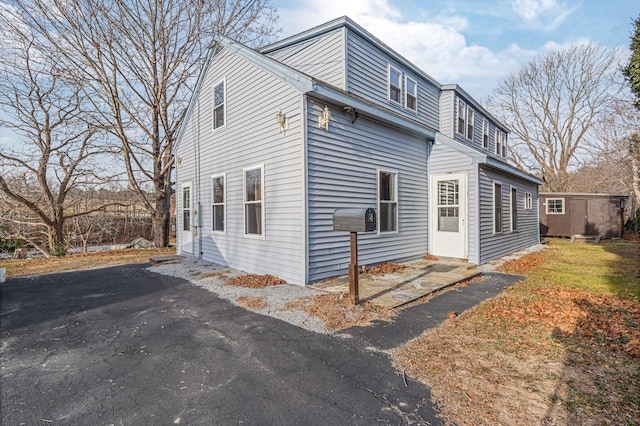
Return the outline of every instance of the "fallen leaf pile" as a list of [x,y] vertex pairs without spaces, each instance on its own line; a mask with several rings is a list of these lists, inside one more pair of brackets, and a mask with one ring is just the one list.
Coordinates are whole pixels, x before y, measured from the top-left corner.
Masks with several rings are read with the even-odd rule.
[[375,305],[368,302],[362,302],[357,305],[353,305],[348,296],[340,294],[320,294],[286,303],[282,310],[301,310],[306,312],[310,315],[318,318],[322,320],[327,328],[333,330],[341,330],[355,326],[362,326],[371,324],[375,320],[389,321],[396,315],[396,311],[391,308]]
[[534,267],[543,262],[544,260],[542,257],[536,254],[530,254],[517,259],[510,260],[506,262],[498,268],[498,271],[507,273],[522,274],[526,273]]
[[554,331],[555,334],[567,339],[588,339],[592,344],[617,350],[623,350],[631,356],[640,357],[640,302],[603,295],[575,288],[559,286],[551,288],[533,288],[532,293],[541,297],[534,300],[526,301],[510,294],[496,301],[487,312],[487,316],[524,323],[535,321]]
[[424,260],[435,261],[439,260],[438,257],[435,256],[430,254],[426,254],[424,257]]
[[286,284],[286,281],[272,275],[264,274],[266,275],[258,275],[248,274],[250,275],[245,275],[231,278],[226,281],[226,285],[238,286],[252,288],[262,288],[275,285]]
[[215,278],[224,279],[228,278],[228,274],[229,272],[228,270],[225,270],[221,271],[216,271],[208,272],[204,273],[198,277],[198,280],[203,280],[207,278]]
[[406,265],[403,265],[391,263],[384,263],[379,265],[366,269],[366,273],[373,275],[381,275],[393,273],[400,271],[406,268]]

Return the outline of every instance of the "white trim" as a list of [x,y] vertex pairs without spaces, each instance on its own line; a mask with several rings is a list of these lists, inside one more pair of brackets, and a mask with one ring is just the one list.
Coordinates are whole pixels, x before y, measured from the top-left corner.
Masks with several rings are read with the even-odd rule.
[[[376,176],[376,193],[377,213],[377,235],[399,234],[399,200],[398,185],[399,175],[397,171],[393,170],[377,169]],[[395,213],[395,231],[381,231],[380,226],[380,217],[381,219],[380,210],[380,173],[391,173],[394,177],[393,188],[395,200],[384,204],[390,204],[394,202],[396,206]]]
[[[455,123],[454,125],[455,129],[455,133],[461,135],[466,138],[467,128],[467,106],[466,102],[459,97],[456,97],[455,100],[456,111],[455,118]],[[459,124],[461,116],[464,122],[462,132],[460,132],[460,126]],[[461,115],[461,110],[463,112]]]
[[533,207],[533,202],[532,193],[530,192],[525,192],[524,203],[524,209],[527,210],[531,210]]
[[[212,131],[215,132],[220,130],[226,128],[227,124],[227,89],[228,89],[225,76],[217,81],[212,85],[213,89],[212,94],[212,127]],[[215,111],[216,107],[215,102],[215,88],[222,83],[223,85],[223,109],[224,123],[222,126],[216,127],[215,118]]]
[[507,137],[506,132],[504,132],[496,127],[495,132],[495,144],[494,148],[495,154],[496,154],[501,157],[504,157],[503,152],[505,152],[506,148],[506,141]]
[[[418,82],[414,79],[406,74],[404,79],[405,87],[405,103],[404,108],[417,114],[418,108]],[[408,82],[409,80],[414,83],[414,91],[411,95],[415,98],[415,109],[408,107],[408,103],[407,101],[410,94],[408,89]]]
[[[566,212],[566,207],[565,198],[547,198],[545,201],[544,206],[545,204],[545,210],[546,214],[551,215],[564,215]],[[561,201],[562,203],[562,211],[560,212],[553,212],[549,211],[549,201]]]
[[[438,227],[438,181],[447,180],[458,180],[459,184],[458,200],[458,204],[460,224],[460,232],[462,235],[462,259],[469,257],[469,220],[468,216],[469,212],[469,170],[462,170],[454,172],[439,174],[429,174],[429,212],[428,216],[429,230],[429,252],[437,255],[440,249],[435,246],[436,234]],[[480,245],[476,243],[476,248]]]
[[468,140],[473,141],[473,139],[475,128],[475,110],[468,105],[467,105],[466,109],[467,119],[466,124],[465,135],[467,139]]
[[[401,106],[403,97],[402,92],[403,92],[402,85],[402,80],[403,73],[392,65],[388,63],[387,84],[387,100],[392,103]],[[397,101],[391,98],[391,72],[392,70],[398,73],[399,77],[398,85],[399,95],[399,100]]]
[[[194,249],[193,228],[194,219],[193,204],[193,182],[190,180],[181,183],[180,190],[180,227],[176,227],[176,232],[180,231],[180,242],[179,247],[180,253],[186,253],[193,255],[195,251]],[[189,207],[186,208],[189,210],[189,230],[184,230],[184,211],[186,210],[184,204],[184,190],[187,186],[189,189]],[[190,245],[189,249],[185,250],[185,232],[189,234],[189,239],[188,244]]]
[[[483,117],[482,132],[482,147],[485,149],[489,149],[490,143],[490,124],[489,120],[485,117]],[[485,143],[485,135],[486,137],[486,146]]]
[[[264,163],[244,168],[242,172],[243,176],[243,196],[242,200],[243,222],[243,236],[246,238],[259,239],[266,240],[265,203],[265,196],[264,198],[265,190]],[[245,207],[247,203],[246,198],[246,173],[253,170],[260,170],[261,174],[260,196],[261,196],[260,202],[261,206],[261,234],[247,234],[246,229],[246,209]],[[257,202],[252,202],[252,204],[257,204]]]
[[[509,197],[510,202],[509,211],[510,232],[516,232],[517,228],[518,214],[517,215],[518,206],[517,202],[518,190],[517,186],[511,185],[510,184]],[[515,227],[513,222],[514,214],[513,216],[514,210],[513,210],[515,205],[516,222]],[[514,201],[513,197],[513,193],[514,189],[516,192],[516,197]]]
[[[503,186],[502,182],[497,180],[492,180],[492,219],[493,235],[504,234],[504,208]],[[500,232],[496,228],[496,185],[500,185],[500,202],[501,206],[500,215]]]
[[[219,174],[215,174],[211,176],[211,227],[211,233],[217,235],[226,235],[227,225],[227,180],[226,173]],[[213,185],[213,180],[221,177],[223,180],[223,199],[222,203],[218,203],[214,203],[214,199],[215,193]],[[221,205],[223,206],[223,229],[222,231],[214,229],[214,219],[215,221],[214,205]]]

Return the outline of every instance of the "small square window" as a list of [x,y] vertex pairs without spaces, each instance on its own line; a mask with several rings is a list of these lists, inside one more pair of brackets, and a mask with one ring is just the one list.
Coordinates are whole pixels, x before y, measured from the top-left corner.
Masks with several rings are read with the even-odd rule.
[[564,200],[563,198],[559,198],[557,199],[547,199],[546,206],[546,213],[549,214],[565,214],[564,204]]

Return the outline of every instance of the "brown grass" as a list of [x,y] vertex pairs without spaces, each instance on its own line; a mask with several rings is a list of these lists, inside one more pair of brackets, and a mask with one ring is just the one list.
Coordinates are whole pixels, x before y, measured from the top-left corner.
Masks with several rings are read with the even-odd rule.
[[640,243],[610,242],[599,245],[572,244],[562,241],[553,241],[553,248],[504,265],[503,270],[529,275],[527,280],[434,329],[394,351],[393,357],[397,367],[409,376],[428,384],[448,424],[467,425],[592,425],[640,425],[640,302],[637,296],[640,285],[639,263]]
[[302,310],[313,316],[322,320],[327,328],[331,330],[341,330],[356,326],[362,326],[369,325],[374,321],[390,321],[395,317],[396,311],[391,308],[375,305],[368,302],[362,302],[358,305],[353,305],[348,297],[341,294],[321,294],[302,299],[296,300],[288,303],[282,308],[285,310]]
[[203,273],[198,277],[198,280],[203,280],[209,278],[227,279],[230,272],[227,268],[226,270],[220,271],[214,271]]
[[266,274],[267,275],[258,275],[248,274],[250,275],[245,275],[231,278],[227,280],[226,285],[238,286],[252,288],[264,288],[264,287],[277,285],[286,284],[286,281],[274,276]]
[[247,309],[254,311],[258,311],[263,309],[267,307],[267,302],[263,299],[259,297],[253,296],[243,296],[236,298],[236,302]]
[[6,268],[8,278],[14,277],[86,269],[124,264],[145,263],[149,262],[149,257],[160,256],[167,256],[175,254],[175,248],[163,248],[161,249],[125,249],[94,252],[73,254],[57,257],[36,259],[14,260],[6,260],[0,261],[0,267]]

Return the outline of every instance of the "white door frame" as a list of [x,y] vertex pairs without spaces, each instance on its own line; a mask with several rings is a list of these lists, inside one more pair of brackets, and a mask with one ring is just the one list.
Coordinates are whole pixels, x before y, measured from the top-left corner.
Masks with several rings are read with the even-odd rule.
[[[191,181],[181,183],[180,202],[181,227],[180,232],[181,236],[180,243],[180,253],[186,253],[193,254],[193,219],[194,221],[193,212],[193,186]],[[189,188],[188,206],[185,206],[185,199],[184,194],[186,188]],[[188,213],[189,223],[186,230],[185,227],[185,213]]]
[[[430,175],[430,201],[429,218],[430,240],[430,254],[437,256],[449,257],[465,259],[468,258],[468,185],[468,176],[466,172],[457,172],[457,173]],[[445,231],[438,231],[438,182],[445,180],[458,180],[458,217],[459,219],[457,232]]]

